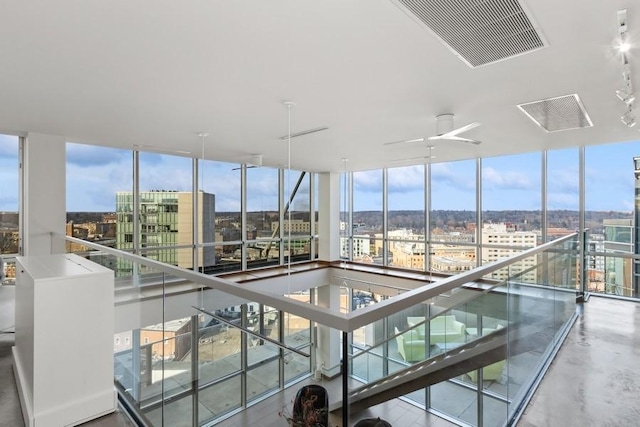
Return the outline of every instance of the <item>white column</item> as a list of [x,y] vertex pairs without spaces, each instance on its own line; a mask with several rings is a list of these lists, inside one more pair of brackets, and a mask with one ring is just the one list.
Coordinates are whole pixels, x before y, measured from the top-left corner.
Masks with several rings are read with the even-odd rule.
[[23,255],[45,255],[55,253],[64,253],[65,245],[63,239],[57,239],[52,242],[50,231],[65,235],[66,213],[66,142],[64,137],[34,133],[29,133],[24,144],[23,179],[23,249]]
[[319,181],[318,226],[318,233],[319,237],[318,244],[319,248],[318,259],[325,261],[335,261],[340,259],[340,173],[327,172],[318,174]]
[[[322,325],[318,325],[316,360],[317,367],[322,367],[322,374],[332,378],[340,373],[341,349],[340,341],[341,337],[341,331]],[[326,285],[317,288],[317,301],[319,306],[335,311],[339,311],[340,297],[340,286]]]

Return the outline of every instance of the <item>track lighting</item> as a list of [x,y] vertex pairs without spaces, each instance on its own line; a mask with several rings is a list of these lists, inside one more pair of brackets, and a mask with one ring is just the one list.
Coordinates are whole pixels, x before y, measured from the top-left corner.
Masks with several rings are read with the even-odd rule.
[[631,80],[631,71],[630,66],[629,64],[625,62],[623,65],[622,70],[622,77],[623,81],[628,82],[632,81]]
[[623,124],[631,128],[636,125],[636,120],[633,111],[633,104],[635,100],[635,96],[633,92],[631,67],[629,61],[628,54],[630,47],[627,38],[628,27],[627,24],[627,9],[622,9],[617,12],[618,30],[618,42],[617,46],[621,56],[622,68],[622,78],[624,85],[624,89],[616,90],[616,95],[621,101],[625,103],[627,107],[627,111],[620,117]]
[[622,123],[631,128],[635,126],[636,124],[636,120],[634,115],[631,110],[630,108],[629,110],[622,115],[621,118]]
[[629,105],[633,104],[635,100],[635,96],[631,91],[627,90],[616,90],[616,94],[618,98],[626,104]]

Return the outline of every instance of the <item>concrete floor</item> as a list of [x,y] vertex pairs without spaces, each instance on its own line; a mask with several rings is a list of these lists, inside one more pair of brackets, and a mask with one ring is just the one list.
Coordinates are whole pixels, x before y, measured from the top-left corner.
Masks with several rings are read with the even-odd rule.
[[591,297],[584,307],[584,315],[579,317],[520,420],[517,427],[556,427],[589,426],[624,427],[640,425],[640,368],[640,303],[597,297]]
[[[592,297],[584,306],[584,315],[579,317],[519,422],[518,427],[629,426],[640,425],[640,403],[638,397],[640,390],[640,371],[637,364],[640,356],[640,303],[596,297]],[[0,286],[0,393],[0,427],[22,427],[23,425],[12,368],[12,361],[10,348],[13,344],[13,286]],[[285,423],[277,414],[283,406],[289,405],[297,387],[292,387],[217,425],[224,427],[281,426]],[[446,427],[452,424],[405,403],[397,400],[371,408],[367,413],[359,414],[359,418],[367,416],[381,416],[396,426],[417,427],[421,426]],[[122,413],[117,412],[84,425],[94,427],[125,427],[133,425]],[[339,387],[339,381],[325,384],[331,393],[331,387]],[[340,420],[331,418],[332,425],[340,425]]]

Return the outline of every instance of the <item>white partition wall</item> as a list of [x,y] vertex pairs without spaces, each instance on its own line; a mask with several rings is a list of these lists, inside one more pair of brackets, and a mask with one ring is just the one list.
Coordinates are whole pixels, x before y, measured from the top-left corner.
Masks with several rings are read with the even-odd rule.
[[52,240],[50,232],[55,232],[61,234],[65,234],[66,214],[66,176],[65,172],[66,160],[66,145],[65,138],[60,136],[29,133],[27,137],[24,150],[23,191],[23,207],[22,211],[24,228],[23,233],[22,255],[43,255],[53,253],[63,253],[65,249],[65,243],[62,239]]
[[319,241],[319,259],[325,261],[334,261],[340,259],[340,173],[322,173],[318,174],[319,180],[319,201],[318,205],[319,217],[318,223]]
[[16,257],[16,300],[15,345],[13,349],[14,367],[25,425],[29,427],[56,427],[77,425],[114,411],[116,407],[116,396],[113,380],[114,376],[113,359],[114,307],[113,272],[88,260],[73,254]]

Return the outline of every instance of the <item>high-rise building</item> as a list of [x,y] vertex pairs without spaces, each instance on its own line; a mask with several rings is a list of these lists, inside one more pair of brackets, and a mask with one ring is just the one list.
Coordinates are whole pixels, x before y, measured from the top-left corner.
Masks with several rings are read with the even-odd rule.
[[[483,264],[489,263],[515,255],[526,249],[537,245],[537,234],[533,232],[529,232],[517,231],[515,227],[510,224],[502,223],[492,224],[483,224],[482,233],[482,244],[486,246],[483,249]],[[536,283],[537,279],[537,270],[533,269],[536,264],[536,259],[532,257],[520,261],[518,265],[513,265],[509,271],[503,270],[499,270],[494,273],[492,277],[499,280],[502,280],[520,273],[519,278],[520,281],[531,283]]]
[[[370,246],[371,240],[370,236],[366,235],[354,235],[352,240],[353,242],[352,254],[353,258],[361,257],[366,255],[370,255]],[[349,242],[348,238],[340,237],[341,247],[341,256],[346,258],[348,255],[348,242]]]
[[[283,232],[286,234],[290,232],[295,235],[296,234],[303,234],[307,235],[311,233],[311,225],[310,221],[306,221],[301,219],[297,219],[289,220],[287,217],[283,222]],[[271,231],[276,232],[279,227],[279,222],[275,221],[271,223]],[[318,234],[318,226],[316,221],[314,228],[314,234]]]
[[[139,220],[141,252],[148,258],[193,270],[193,258],[191,249],[182,251],[176,247],[193,245],[194,218],[193,211],[193,192],[184,192],[159,190],[140,192]],[[116,248],[126,250],[134,248],[133,235],[133,192],[116,192],[117,225],[116,240]],[[197,243],[214,243],[215,231],[215,195],[199,191],[198,195],[197,230]],[[216,265],[215,248],[211,246],[198,248],[198,256],[199,268]],[[117,270],[121,274],[130,274],[131,266],[120,263]]]

